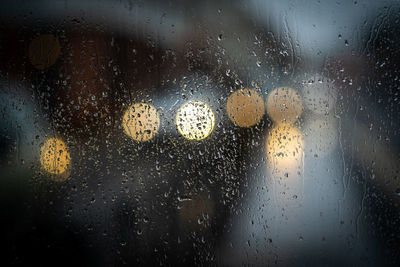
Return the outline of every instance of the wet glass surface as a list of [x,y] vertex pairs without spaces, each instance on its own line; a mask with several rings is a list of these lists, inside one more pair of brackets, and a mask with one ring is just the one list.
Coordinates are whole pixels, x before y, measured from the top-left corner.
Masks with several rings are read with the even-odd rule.
[[400,266],[400,132],[399,28],[400,8],[398,1],[161,1],[157,0],[141,1],[28,1],[0,2],[0,193],[2,265],[152,266],[159,265],[242,266]]

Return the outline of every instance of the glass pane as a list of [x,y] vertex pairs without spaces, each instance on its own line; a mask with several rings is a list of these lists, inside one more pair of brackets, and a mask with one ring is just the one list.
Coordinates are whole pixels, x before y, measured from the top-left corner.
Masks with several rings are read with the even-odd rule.
[[92,1],[30,1],[1,1],[0,17],[0,201],[3,265],[51,265],[118,266],[122,265],[283,266],[399,266],[400,262],[400,157],[400,73],[399,25],[400,9],[398,1],[288,1],[249,0],[245,1],[118,1],[114,0]]

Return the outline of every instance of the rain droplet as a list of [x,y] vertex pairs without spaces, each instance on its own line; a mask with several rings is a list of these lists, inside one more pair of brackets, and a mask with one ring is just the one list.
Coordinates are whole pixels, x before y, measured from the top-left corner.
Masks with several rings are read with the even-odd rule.
[[396,191],[395,191],[398,196],[400,196],[400,188],[397,188]]

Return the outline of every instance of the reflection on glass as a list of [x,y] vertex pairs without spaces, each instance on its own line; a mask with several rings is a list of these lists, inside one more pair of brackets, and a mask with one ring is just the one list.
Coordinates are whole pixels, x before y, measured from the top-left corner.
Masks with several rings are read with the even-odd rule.
[[241,127],[250,127],[256,125],[262,118],[265,112],[264,103],[263,99],[252,89],[246,89],[242,90],[238,90],[231,94],[228,99],[227,104],[227,112],[229,117],[234,124]]
[[266,147],[268,163],[269,168],[271,169],[273,173],[277,173],[279,175],[285,174],[291,172],[295,172],[300,166],[303,154],[304,144],[302,135],[300,131],[297,127],[293,126],[283,125],[278,125],[273,128],[269,131],[267,136]]
[[211,134],[213,130],[215,122],[215,117],[212,110],[206,103],[199,101],[192,101],[183,105],[179,110],[176,117],[176,122],[178,130],[185,138],[192,140],[200,140],[204,139]]
[[61,139],[57,138],[48,138],[41,147],[40,152],[40,162],[43,169],[48,173],[55,176],[51,176],[52,179],[58,181],[63,181],[68,178],[68,173],[71,161],[69,152],[65,143]]
[[42,70],[47,68],[51,66],[55,63],[61,52],[60,42],[57,37],[51,34],[42,34],[33,39],[30,44],[28,50],[28,54],[31,64],[37,69]]
[[290,124],[294,122],[302,113],[303,109],[303,105],[302,100],[299,95],[294,89],[287,87],[280,87],[270,92],[267,99],[267,110],[269,115],[274,122],[280,124]]
[[136,103],[128,108],[125,112],[122,119],[122,125],[125,133],[135,141],[144,142],[149,140],[153,138],[158,131],[160,124],[160,120],[159,115],[155,107],[145,103]]

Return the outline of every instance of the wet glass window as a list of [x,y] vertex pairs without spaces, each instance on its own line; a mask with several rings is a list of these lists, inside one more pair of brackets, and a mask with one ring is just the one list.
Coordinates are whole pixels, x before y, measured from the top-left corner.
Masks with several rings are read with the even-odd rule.
[[0,2],[0,202],[1,260],[4,266],[367,266],[400,266],[400,3],[394,0],[280,1],[258,0],[237,1],[103,0],[27,1],[15,0]]

